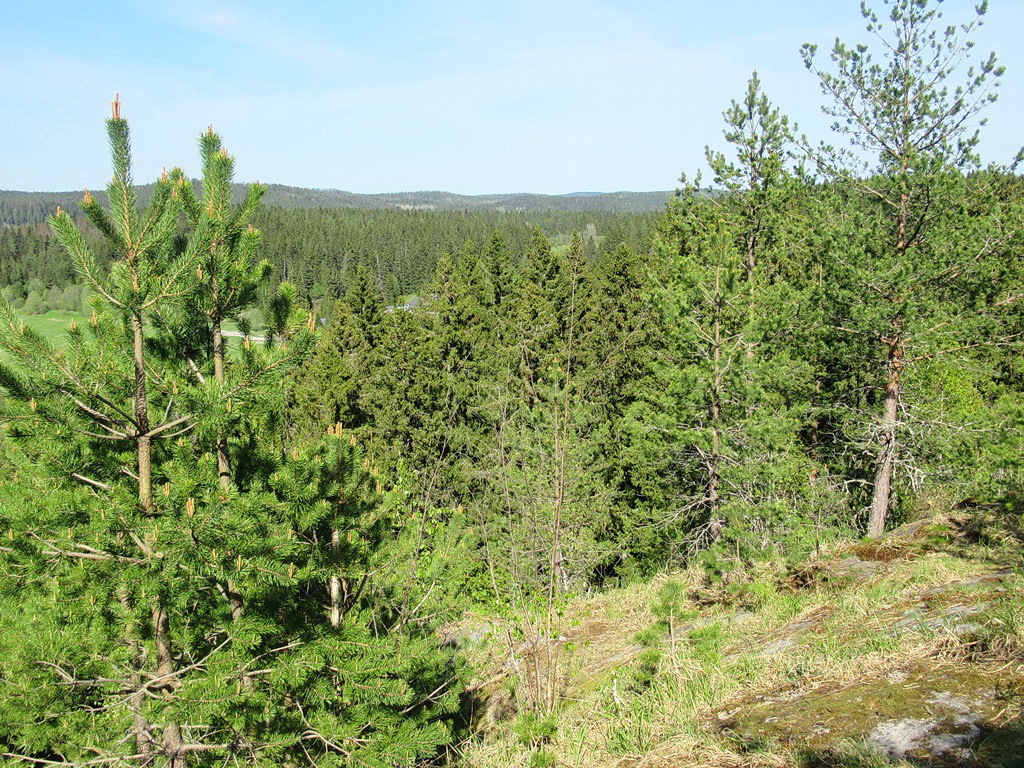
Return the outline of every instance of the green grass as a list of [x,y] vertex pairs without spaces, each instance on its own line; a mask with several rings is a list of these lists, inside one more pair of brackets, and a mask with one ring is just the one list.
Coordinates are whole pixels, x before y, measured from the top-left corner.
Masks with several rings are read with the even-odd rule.
[[80,324],[85,324],[87,320],[86,316],[79,312],[72,312],[52,310],[44,314],[36,315],[19,313],[18,317],[29,327],[41,335],[51,344],[60,347],[66,343],[66,333],[73,319]]
[[[80,325],[84,326],[88,321],[87,316],[80,312],[71,312],[60,310],[52,310],[44,314],[27,314],[18,312],[17,317],[33,330],[40,334],[52,345],[61,348],[67,343],[67,332],[72,321],[76,321]],[[238,332],[238,326],[235,322],[228,320],[223,325],[225,331]],[[241,343],[241,339],[237,337],[226,337],[228,346],[237,346]],[[253,327],[253,335],[260,336],[264,332],[261,328]]]
[[[52,310],[46,313],[38,315],[32,314],[17,313],[18,318],[25,323],[27,327],[38,333],[52,345],[58,348],[63,348],[67,342],[67,332],[73,320],[81,324],[88,322],[84,314],[56,310]],[[11,360],[6,350],[0,348],[0,361]]]

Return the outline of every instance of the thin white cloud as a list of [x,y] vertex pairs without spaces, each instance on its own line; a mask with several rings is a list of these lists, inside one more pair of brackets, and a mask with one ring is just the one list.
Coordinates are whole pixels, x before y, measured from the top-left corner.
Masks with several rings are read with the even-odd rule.
[[[103,57],[78,60],[27,47],[0,68],[0,93],[13,108],[0,123],[21,151],[0,158],[0,180],[36,188],[80,188],[110,175],[101,133],[107,102],[120,89],[136,140],[136,179],[153,179],[163,165],[179,164],[196,173],[195,136],[211,122],[238,159],[238,179],[346,189],[362,192],[438,188],[469,192],[671,189],[682,171],[691,176],[704,165],[703,146],[724,148],[721,114],[731,99],[740,99],[755,67],[771,100],[812,135],[828,132],[817,84],[800,63],[798,48],[802,42],[818,42],[824,59],[836,35],[853,42],[865,36],[855,7],[842,17],[846,26],[807,28],[779,24],[726,36],[723,28],[690,35],[679,18],[657,27],[658,17],[609,0],[524,0],[514,5],[439,1],[427,20],[403,16],[392,1],[361,7],[364,17],[325,14],[321,25],[275,16],[278,8],[247,9],[230,0],[205,6],[192,1],[158,11],[161,26],[184,32],[195,53],[184,59],[107,62]],[[1013,129],[1024,72],[1020,55],[1004,39],[1020,26],[1022,4],[1003,2],[992,13],[989,39],[979,39],[979,51],[995,47],[1010,68],[1000,101],[990,109],[991,125],[983,134],[1020,142]],[[41,177],[55,152],[61,155],[49,178],[93,168],[84,181],[58,182]],[[1015,149],[993,151],[992,160],[1008,159]],[[338,26],[359,22],[362,38]]]
[[240,19],[238,15],[231,13],[220,12],[222,13],[213,13],[205,14],[200,17],[201,24],[210,27],[220,28],[223,27],[235,27],[240,25]]
[[218,40],[241,47],[246,55],[253,57],[253,62],[264,62],[269,58],[274,58],[303,68],[311,78],[336,75],[361,66],[361,58],[320,30],[295,28],[282,14],[287,6],[266,5],[255,11],[233,3],[224,2],[216,12],[203,11],[203,4],[190,0],[161,7],[152,11],[166,23],[170,23],[182,29],[210,36]]

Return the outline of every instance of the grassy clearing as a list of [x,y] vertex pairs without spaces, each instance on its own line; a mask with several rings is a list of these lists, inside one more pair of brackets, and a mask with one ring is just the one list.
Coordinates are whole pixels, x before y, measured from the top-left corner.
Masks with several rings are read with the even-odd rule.
[[66,344],[67,332],[72,320],[83,325],[86,321],[86,316],[79,312],[72,312],[57,310],[52,310],[44,314],[30,314],[18,313],[19,319],[32,329],[41,335],[50,343],[61,348]]
[[[848,543],[799,566],[802,576],[794,580],[793,565],[762,563],[745,576],[752,586],[740,592],[711,584],[697,568],[574,604],[566,614],[561,702],[543,738],[523,739],[524,702],[516,699],[516,681],[511,676],[501,680],[502,716],[479,720],[479,733],[461,746],[458,763],[476,768],[541,765],[654,768],[662,766],[801,768],[868,768],[872,766],[921,764],[923,753],[912,749],[901,758],[879,754],[879,729],[904,717],[962,731],[974,765],[1017,767],[1024,752],[1024,591],[1019,569],[1024,543],[1016,510],[978,510],[970,515],[949,516],[916,526],[886,542],[884,553],[874,543]],[[507,658],[513,650],[495,631],[477,652],[476,663]],[[970,729],[941,707],[946,700],[972,709]],[[876,747],[864,746],[867,735],[874,734]]]
[[[57,310],[52,310],[44,314],[31,314],[17,313],[18,319],[30,328],[42,336],[52,345],[58,348],[63,348],[68,342],[67,332],[72,321],[82,324],[86,323],[86,317],[81,313],[70,312]],[[9,353],[4,349],[0,349],[0,361],[10,360]]]
[[[67,332],[73,321],[84,327],[87,323],[87,316],[80,312],[72,312],[60,310],[51,310],[44,314],[27,314],[18,312],[17,317],[33,330],[45,338],[47,342],[59,349],[64,348],[68,342]],[[228,349],[241,347],[242,339],[237,336],[225,336]],[[237,323],[229,320],[224,322],[224,330],[235,334],[239,329]],[[262,333],[262,329],[254,327],[253,333],[258,336]],[[0,349],[0,356],[8,354]]]

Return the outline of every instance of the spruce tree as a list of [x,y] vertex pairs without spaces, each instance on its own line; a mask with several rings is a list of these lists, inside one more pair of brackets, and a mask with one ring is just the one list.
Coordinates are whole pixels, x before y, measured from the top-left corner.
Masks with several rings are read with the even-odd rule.
[[487,409],[498,433],[489,450],[486,489],[474,504],[484,529],[486,552],[495,575],[492,583],[502,600],[573,591],[588,583],[605,553],[601,541],[607,521],[608,494],[594,465],[591,410],[582,369],[589,273],[580,237],[575,236],[566,254],[556,254],[542,234],[536,233],[512,298],[506,300],[501,356],[489,388]]
[[608,536],[615,538],[615,548],[608,553],[612,559],[602,564],[605,577],[626,572],[633,574],[660,565],[662,553],[652,521],[658,501],[651,494],[645,467],[650,447],[645,424],[634,419],[634,409],[647,398],[654,381],[654,364],[661,342],[652,297],[660,267],[649,254],[638,253],[623,242],[600,253],[593,268],[593,285],[581,321],[579,375],[590,402],[588,431],[594,448],[594,470],[611,498],[611,523]]
[[697,529],[698,542],[704,546],[715,542],[727,521],[725,508],[730,496],[725,485],[726,468],[735,461],[736,446],[732,437],[743,412],[743,365],[749,345],[746,334],[748,313],[745,255],[736,246],[734,233],[708,199],[692,198],[680,202],[664,247],[671,264],[658,299],[666,341],[666,356],[661,367],[663,403],[662,410],[678,440],[669,449],[676,454],[676,486],[681,495],[675,502],[672,518],[684,518]]
[[290,441],[304,442],[318,439],[328,428],[340,423],[350,430],[359,430],[367,424],[368,417],[360,408],[358,400],[361,387],[367,377],[366,341],[360,326],[360,322],[345,299],[338,299],[334,304],[312,353],[295,371],[289,383],[286,404],[286,427]]

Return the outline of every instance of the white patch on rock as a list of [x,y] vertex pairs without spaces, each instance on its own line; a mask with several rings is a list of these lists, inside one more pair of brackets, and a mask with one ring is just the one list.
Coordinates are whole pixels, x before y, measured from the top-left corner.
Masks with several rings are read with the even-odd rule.
[[[890,758],[901,759],[914,750],[924,750],[929,756],[955,755],[962,759],[970,759],[973,753],[966,745],[979,737],[981,732],[977,725],[980,715],[972,713],[972,702],[946,692],[938,692],[926,701],[937,708],[945,709],[953,716],[950,724],[949,718],[907,719],[880,723],[868,737],[868,742],[884,751]],[[951,726],[956,729],[953,733],[945,729]]]
[[907,719],[880,723],[868,736],[868,742],[883,750],[890,758],[901,759],[910,751],[923,747],[927,738],[938,725],[940,721],[933,719]]

